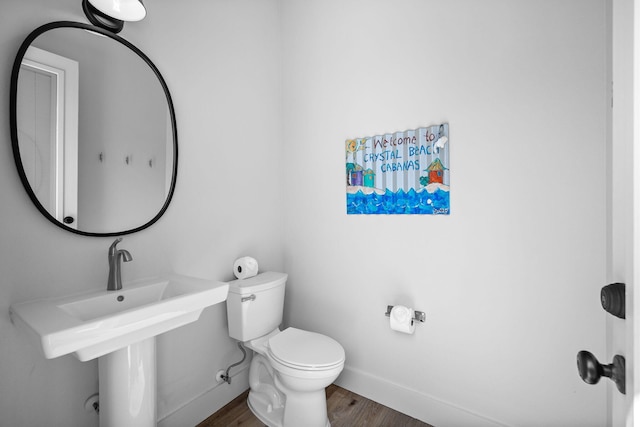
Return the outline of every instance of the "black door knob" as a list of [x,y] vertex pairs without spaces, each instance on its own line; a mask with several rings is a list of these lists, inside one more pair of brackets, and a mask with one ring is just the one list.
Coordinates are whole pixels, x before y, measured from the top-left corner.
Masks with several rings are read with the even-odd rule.
[[577,365],[580,377],[588,384],[597,384],[602,376],[607,377],[612,379],[621,393],[625,394],[626,385],[625,376],[625,357],[618,355],[614,356],[613,363],[608,365],[601,365],[592,353],[582,350],[577,355]]

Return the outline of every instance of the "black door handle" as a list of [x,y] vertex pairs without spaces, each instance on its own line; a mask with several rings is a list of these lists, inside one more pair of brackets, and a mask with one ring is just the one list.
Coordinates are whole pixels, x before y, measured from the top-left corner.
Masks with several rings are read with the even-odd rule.
[[613,363],[608,365],[601,365],[592,353],[583,350],[577,353],[577,364],[580,377],[588,384],[597,384],[602,376],[607,377],[612,379],[615,383],[618,389],[622,394],[626,394],[625,367],[625,358],[620,355],[614,356]]

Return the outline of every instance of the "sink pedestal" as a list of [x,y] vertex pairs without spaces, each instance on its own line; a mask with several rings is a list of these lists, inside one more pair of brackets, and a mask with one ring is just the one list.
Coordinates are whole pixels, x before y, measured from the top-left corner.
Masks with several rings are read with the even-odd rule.
[[156,427],[157,420],[156,401],[156,359],[155,336],[99,357],[98,361],[99,365],[99,377],[100,427]]

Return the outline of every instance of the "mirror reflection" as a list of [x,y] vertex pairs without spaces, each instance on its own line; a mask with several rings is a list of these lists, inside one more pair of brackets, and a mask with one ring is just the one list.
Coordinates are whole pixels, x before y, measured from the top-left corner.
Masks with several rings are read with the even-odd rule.
[[34,37],[19,59],[19,71],[12,81],[15,86],[15,121],[12,125],[14,152],[23,183],[38,208],[57,224],[80,234],[99,235],[125,234],[148,226],[162,214],[171,197],[175,180],[177,145],[173,110],[167,88],[153,64],[137,49],[117,36],[105,34],[99,29],[90,30],[83,24],[50,28]]

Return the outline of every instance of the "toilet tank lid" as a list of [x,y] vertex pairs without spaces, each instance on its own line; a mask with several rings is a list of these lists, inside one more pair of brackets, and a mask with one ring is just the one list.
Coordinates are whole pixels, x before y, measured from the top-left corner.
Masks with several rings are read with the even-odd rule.
[[243,295],[255,292],[258,292],[266,290],[282,285],[286,282],[288,276],[286,273],[274,272],[264,272],[250,278],[244,279],[238,279],[228,282],[229,286],[229,292]]

